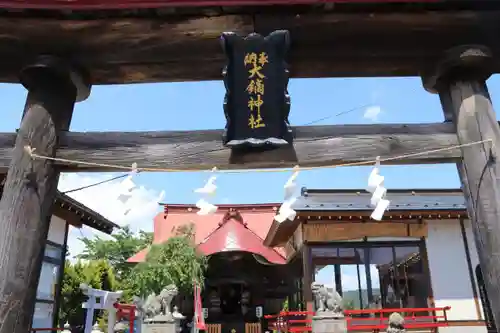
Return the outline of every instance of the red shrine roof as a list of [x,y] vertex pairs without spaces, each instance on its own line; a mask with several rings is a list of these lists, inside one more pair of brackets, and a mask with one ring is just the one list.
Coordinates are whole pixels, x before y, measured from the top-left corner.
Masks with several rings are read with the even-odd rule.
[[[279,204],[266,204],[264,205],[218,205],[219,209],[214,215],[200,216],[196,214],[197,208],[193,205],[166,205],[167,213],[159,213],[154,219],[154,231],[153,244],[159,244],[171,238],[179,226],[193,224],[195,228],[195,242],[203,255],[210,255],[221,252],[240,251],[248,252],[258,255],[275,264],[286,264],[285,251],[281,248],[266,247],[263,243],[271,226]],[[128,262],[143,262],[149,249],[144,249],[128,259]]]

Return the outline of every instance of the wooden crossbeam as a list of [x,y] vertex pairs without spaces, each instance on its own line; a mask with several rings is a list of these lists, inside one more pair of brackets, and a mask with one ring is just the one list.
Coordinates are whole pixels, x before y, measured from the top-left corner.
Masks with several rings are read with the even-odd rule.
[[[423,151],[450,147],[458,144],[453,123],[435,123],[429,124],[340,125],[296,127],[294,146],[267,151],[242,154],[234,152],[222,146],[221,141],[222,130],[159,132],[72,132],[62,134],[60,147],[57,152],[56,157],[93,163],[121,165],[127,168],[135,161],[141,168],[157,168],[183,170],[207,170],[215,166],[221,169],[245,169],[291,167],[296,165],[305,166],[325,166],[374,160],[375,156],[390,157],[418,153]],[[458,148],[429,154],[405,157],[386,163],[393,164],[444,163],[456,162],[462,156]],[[0,172],[6,172],[10,162],[11,152],[15,139],[15,133],[0,133]],[[96,167],[58,163],[63,172],[84,171],[121,171],[104,166]]]
[[[402,76],[419,76],[450,47],[470,43],[488,45],[496,54],[500,48],[500,40],[485,32],[500,30],[500,10],[489,7],[485,10],[426,10],[419,6],[419,11],[396,6],[389,11],[374,5],[356,3],[351,10],[348,2],[330,12],[322,10],[319,5],[314,8],[277,6],[247,7],[230,10],[212,7],[208,13],[206,8],[191,7],[188,11],[158,14],[137,13],[122,15],[100,11],[83,15],[58,13],[57,17],[37,17],[35,13],[1,13],[0,18],[0,60],[0,82],[18,82],[19,72],[25,65],[40,54],[62,54],[88,70],[94,84],[137,83],[175,81],[221,80],[221,72],[226,62],[219,41],[222,32],[230,31],[243,35],[256,31],[265,34],[278,29],[290,30],[292,43],[289,56],[290,74],[294,78]],[[500,58],[492,60],[494,72],[500,72]],[[14,0],[21,5],[27,2]]]

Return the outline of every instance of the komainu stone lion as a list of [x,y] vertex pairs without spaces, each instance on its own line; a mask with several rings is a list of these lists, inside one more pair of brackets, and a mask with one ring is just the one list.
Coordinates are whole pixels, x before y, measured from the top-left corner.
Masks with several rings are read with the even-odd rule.
[[325,287],[324,284],[314,282],[311,287],[315,302],[316,312],[327,312],[338,315],[343,315],[343,311],[342,300],[341,296],[332,288]]
[[177,296],[178,292],[178,288],[173,284],[169,284],[171,285],[166,286],[160,293],[158,297],[163,309],[163,313],[166,315],[171,314],[171,304],[173,300],[174,297]]
[[144,317],[149,319],[154,317],[160,314],[161,312],[161,304],[158,299],[158,297],[154,294],[156,293],[151,293],[146,299],[144,302],[143,307],[143,313]]

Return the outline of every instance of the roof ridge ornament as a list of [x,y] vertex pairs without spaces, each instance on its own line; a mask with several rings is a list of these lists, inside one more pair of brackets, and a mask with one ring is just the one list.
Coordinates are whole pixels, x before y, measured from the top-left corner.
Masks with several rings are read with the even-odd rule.
[[218,225],[221,226],[230,220],[234,220],[240,223],[244,226],[246,227],[247,225],[246,221],[245,223],[243,217],[239,211],[237,210],[228,210],[224,215],[221,221]]

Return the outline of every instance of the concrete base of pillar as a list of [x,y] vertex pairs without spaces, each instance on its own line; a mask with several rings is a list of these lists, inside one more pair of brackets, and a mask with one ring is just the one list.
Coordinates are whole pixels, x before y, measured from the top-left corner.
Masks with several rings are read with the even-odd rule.
[[171,322],[146,322],[142,324],[142,327],[141,332],[144,333],[177,333],[177,326],[174,320]]
[[347,323],[345,317],[341,317],[329,315],[323,315],[321,316],[314,316],[312,319],[312,333],[347,333]]

